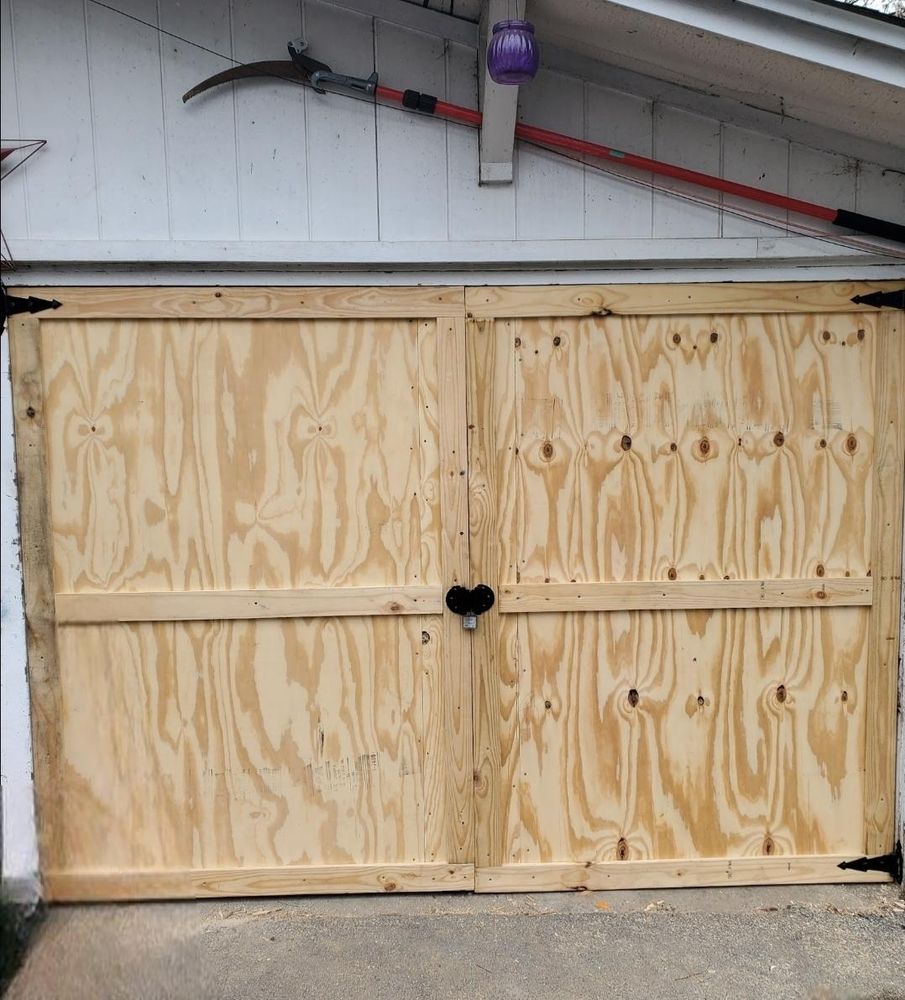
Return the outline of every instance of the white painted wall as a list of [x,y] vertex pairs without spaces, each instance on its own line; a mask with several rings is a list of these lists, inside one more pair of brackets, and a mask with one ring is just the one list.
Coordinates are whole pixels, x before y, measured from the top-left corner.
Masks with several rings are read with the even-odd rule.
[[[732,203],[703,205],[530,148],[517,149],[512,186],[479,187],[475,131],[265,80],[222,88],[183,106],[180,94],[228,62],[82,0],[0,0],[0,131],[4,138],[44,137],[49,145],[2,185],[2,228],[19,260],[41,265],[18,276],[21,283],[288,282],[334,283],[697,280],[902,277],[905,267],[832,242],[786,234],[787,216],[762,208],[765,220],[738,218]],[[527,121],[800,197],[905,223],[905,150],[854,140],[764,111],[560,53],[549,54],[537,82],[521,90],[520,116]],[[284,58],[286,40],[304,32],[315,55],[342,71],[366,74],[375,65],[388,86],[415,86],[457,103],[478,106],[474,26],[391,0],[111,0],[132,14],[236,59]],[[2,743],[4,876],[35,892],[36,853],[8,379],[4,354],[0,443],[2,466]]]
[[[599,266],[608,262],[608,241],[633,238],[632,260],[658,259],[664,238],[685,240],[684,257],[718,259],[720,247],[691,241],[764,237],[784,237],[786,213],[759,208],[777,226],[738,218],[729,212],[740,203],[700,206],[529,146],[517,149],[514,185],[478,187],[477,133],[467,128],[264,79],[220,88],[183,105],[181,94],[228,62],[83,0],[3,0],[2,134],[47,137],[48,146],[2,185],[4,231],[20,259],[54,259],[61,242],[71,244],[67,257],[97,258],[103,247],[145,241],[168,244],[179,261],[182,242],[229,244],[221,260],[279,243],[281,257],[331,265],[344,262],[343,243],[389,246],[453,246],[457,260],[485,261],[484,243],[507,247],[508,260],[518,262],[535,241],[604,241],[589,255]],[[520,90],[520,115],[526,121],[838,207],[905,220],[905,150],[873,145],[887,153],[885,163],[870,162],[849,142],[844,155],[833,151],[834,136],[810,130],[811,145],[793,140],[784,120],[731,102],[713,100],[581,59],[570,73],[568,54],[559,53],[533,84]],[[319,0],[121,0],[123,10],[238,60],[286,57],[286,40],[302,32],[310,39],[312,53],[339,68],[364,75],[376,65],[384,84],[414,85],[454,102],[477,106],[475,26],[397,2],[356,1],[365,10],[395,11],[395,21]],[[813,241],[803,255],[832,256],[834,246]],[[400,26],[399,7],[425,30]],[[684,195],[703,193],[664,181]]]

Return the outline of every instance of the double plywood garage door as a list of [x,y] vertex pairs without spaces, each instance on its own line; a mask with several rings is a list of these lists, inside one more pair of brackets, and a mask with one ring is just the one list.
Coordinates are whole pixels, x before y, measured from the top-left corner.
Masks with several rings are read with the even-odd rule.
[[[901,312],[864,311],[850,302],[855,286],[698,285],[527,289],[56,289],[63,309],[15,322],[12,335],[42,873],[49,898],[80,899],[244,893],[659,886],[881,878],[838,869],[839,861],[891,848],[905,369]],[[480,583],[493,587],[497,601],[472,633],[443,604],[448,588]]]

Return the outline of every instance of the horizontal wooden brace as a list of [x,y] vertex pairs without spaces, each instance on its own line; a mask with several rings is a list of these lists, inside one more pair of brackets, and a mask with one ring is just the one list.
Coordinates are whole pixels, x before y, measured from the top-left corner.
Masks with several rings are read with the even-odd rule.
[[342,319],[427,318],[462,315],[464,290],[458,286],[438,287],[253,287],[160,288],[121,286],[104,288],[71,288],[46,289],[41,292],[43,298],[60,298],[61,308],[41,315],[41,320],[94,319]]
[[790,284],[737,282],[733,283],[668,284],[653,285],[523,286],[470,287],[465,290],[468,315],[478,318],[570,317],[618,315],[749,314],[788,314],[822,312],[865,312],[865,307],[851,302],[853,296],[894,287],[892,282],[805,282]]
[[44,897],[48,902],[76,902],[154,899],[172,899],[264,895],[378,893],[422,891],[464,891],[474,889],[474,866],[470,864],[415,863],[411,864],[372,864],[321,866],[274,866],[270,867],[176,870],[50,871],[43,874]]
[[650,581],[601,583],[507,584],[500,588],[500,609],[501,613],[592,611],[727,609],[842,606],[868,606],[872,603],[873,583],[871,578],[815,578],[776,580]]
[[526,892],[576,890],[604,890],[774,884],[779,885],[866,882],[890,882],[891,877],[883,873],[842,870],[838,864],[853,859],[853,855],[780,856],[720,859],[618,861],[595,863],[557,863],[515,864],[489,868],[477,868],[475,875],[477,892]]
[[436,614],[442,613],[442,589],[434,586],[354,588],[345,587],[274,590],[113,593],[62,593],[56,595],[56,616],[58,624],[72,624],[168,621],[202,621],[274,618],[370,616],[383,615]]

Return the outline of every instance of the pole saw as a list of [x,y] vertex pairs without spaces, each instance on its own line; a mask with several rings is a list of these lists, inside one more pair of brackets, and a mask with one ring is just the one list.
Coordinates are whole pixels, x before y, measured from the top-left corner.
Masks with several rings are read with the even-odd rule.
[[[524,123],[516,123],[515,138],[570,156],[610,162],[682,181],[698,187],[720,192],[824,221],[840,228],[905,244],[905,226],[847,210],[829,207],[736,182]],[[484,116],[478,110],[447,102],[413,89],[400,90],[379,85],[377,72],[364,79],[336,73],[327,65],[306,55],[307,43],[300,38],[288,43],[289,60],[273,60],[239,64],[206,79],[182,95],[184,102],[218,85],[249,78],[268,77],[309,86],[319,93],[336,92],[369,97],[381,103],[473,127],[480,127]]]

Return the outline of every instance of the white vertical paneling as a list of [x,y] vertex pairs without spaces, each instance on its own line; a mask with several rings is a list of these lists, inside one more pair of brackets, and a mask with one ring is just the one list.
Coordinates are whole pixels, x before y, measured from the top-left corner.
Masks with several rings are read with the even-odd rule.
[[[240,239],[300,240],[308,237],[308,209],[305,105],[304,88],[281,81],[262,79],[246,81],[236,87],[236,120]],[[287,42],[303,33],[300,0],[233,0],[233,37],[235,58],[242,62],[287,58]]]
[[[830,207],[839,208],[853,211],[855,207],[857,179],[857,160],[793,143],[790,148],[789,193],[791,197],[820,203]],[[809,224],[819,224],[814,220],[809,220]]]
[[23,168],[27,173],[29,234],[33,238],[94,239],[98,238],[98,221],[95,168],[88,75],[84,0],[13,0],[13,29],[17,50],[19,128],[27,137],[46,138],[49,144]]
[[[161,40],[163,71],[163,102],[166,135],[172,235],[174,239],[234,239],[238,237],[236,146],[234,97],[230,86],[216,88],[183,105],[182,94],[205,78],[228,67],[231,61],[165,35]],[[204,4],[172,0],[159,0],[160,27],[227,56],[231,53],[229,0],[208,0]]]
[[[447,125],[441,120],[382,105],[377,111],[378,140],[377,151],[380,239],[391,241],[410,240],[444,240],[448,238],[447,201]],[[446,100],[445,43],[443,39],[378,21],[375,26],[377,70],[384,85],[400,89],[415,89]]]
[[[447,131],[448,165],[448,197],[449,239],[454,240],[507,240],[515,238],[515,185],[479,185],[478,130],[466,126],[450,124]],[[447,52],[448,95],[451,102],[473,108],[477,108],[477,56],[474,48],[450,42]]]
[[[306,124],[310,233],[312,240],[376,240],[378,236],[378,211],[375,106],[369,101],[360,101],[336,95],[321,95],[306,89]],[[374,66],[373,23],[372,18],[310,0],[304,0],[304,27],[312,56],[330,65],[334,71],[356,76],[367,76]]]
[[[160,59],[157,31],[90,2],[87,6],[88,56],[95,141],[98,209],[101,239],[165,239],[169,237],[165,143],[164,139]],[[147,21],[156,22],[157,0],[118,0],[119,9]]]
[[[654,112],[654,158],[688,168],[716,175],[720,174],[720,124],[715,120],[658,104]],[[713,237],[719,235],[720,215],[718,208],[689,201],[670,194],[670,190],[696,198],[716,196],[689,185],[663,177],[658,177],[655,184],[668,190],[655,192],[653,200],[653,235],[657,237]]]
[[[517,236],[524,239],[563,238],[582,238],[584,227],[584,168],[582,164],[568,161],[559,154],[520,143],[517,150],[516,167]],[[572,135],[581,135],[584,122],[584,102],[583,85],[580,80],[542,69],[532,83],[521,88],[519,120],[545,128]]]
[[[652,190],[649,185],[651,175],[638,172],[620,171],[612,163],[603,163],[607,174],[588,166],[585,179],[585,225],[584,234],[585,238],[628,237],[650,237],[652,230]],[[652,148],[652,106],[651,101],[588,83],[585,89],[585,135],[588,140],[614,148],[650,157]]]
[[862,162],[859,167],[856,206],[856,210],[861,213],[905,225],[905,171],[889,169],[877,165]]
[[[726,124],[722,132],[723,176],[734,181],[784,195],[788,194],[789,176],[789,145],[788,141]],[[780,236],[787,228],[788,214],[786,210],[725,194],[723,201],[722,235],[728,237],[751,236]],[[744,218],[726,211],[733,208],[756,211],[760,215],[776,221],[776,225]]]
[[[5,140],[24,137],[20,131],[17,98],[17,82],[14,67],[14,55],[10,0],[0,0],[0,62],[3,68],[3,84],[0,88],[0,135]],[[26,199],[25,168],[20,168],[2,183],[2,222],[4,235],[8,238],[28,238]],[[3,169],[9,171],[11,163],[7,163]]]

